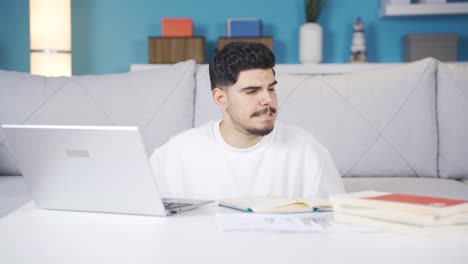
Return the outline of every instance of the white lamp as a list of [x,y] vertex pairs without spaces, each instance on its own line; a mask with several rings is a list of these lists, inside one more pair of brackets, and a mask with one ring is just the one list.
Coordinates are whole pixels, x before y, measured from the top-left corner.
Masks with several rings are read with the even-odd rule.
[[46,76],[71,76],[71,9],[70,0],[30,0],[30,65],[31,73]]

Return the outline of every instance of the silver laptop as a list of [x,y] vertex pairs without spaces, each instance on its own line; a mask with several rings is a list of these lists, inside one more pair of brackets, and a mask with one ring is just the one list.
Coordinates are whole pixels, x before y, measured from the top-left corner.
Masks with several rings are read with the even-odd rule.
[[9,125],[2,125],[6,134],[9,147],[16,159],[19,167],[32,194],[33,199],[39,208],[65,210],[119,213],[164,216],[192,209],[211,202],[203,200],[162,199],[156,181],[137,127],[67,126]]

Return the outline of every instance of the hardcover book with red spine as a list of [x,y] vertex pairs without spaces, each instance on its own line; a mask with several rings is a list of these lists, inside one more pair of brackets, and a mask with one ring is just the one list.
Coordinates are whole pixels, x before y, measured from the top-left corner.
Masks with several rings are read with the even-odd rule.
[[417,214],[440,216],[445,216],[462,213],[468,213],[468,201],[464,200],[444,198],[445,197],[434,197],[415,195],[390,193],[370,191],[363,191],[365,192],[350,193],[341,195],[337,195],[331,198],[332,204],[339,206],[355,207],[373,209],[381,209],[399,211],[405,211]]
[[409,234],[464,234],[468,233],[468,201],[464,200],[441,197],[436,197],[369,191],[335,195],[330,198],[333,207],[335,219],[338,222],[360,225],[375,228]]

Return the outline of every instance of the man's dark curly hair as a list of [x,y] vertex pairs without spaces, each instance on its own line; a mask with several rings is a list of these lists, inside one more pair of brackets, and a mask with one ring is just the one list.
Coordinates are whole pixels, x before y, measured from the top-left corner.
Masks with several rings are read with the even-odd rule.
[[275,65],[275,57],[272,51],[266,46],[260,43],[238,42],[232,42],[234,43],[227,44],[221,51],[217,52],[215,56],[209,65],[209,71],[212,90],[218,87],[222,88],[231,86],[235,84],[241,71],[253,69],[272,69]]

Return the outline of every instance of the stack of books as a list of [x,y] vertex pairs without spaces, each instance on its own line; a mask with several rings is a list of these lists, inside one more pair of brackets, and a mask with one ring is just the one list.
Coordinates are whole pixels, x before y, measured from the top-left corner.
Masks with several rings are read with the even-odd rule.
[[333,207],[335,221],[338,222],[359,225],[399,233],[419,235],[448,234],[468,234],[468,201],[462,200],[444,198],[392,193],[369,191],[350,193],[331,196],[330,201]]

